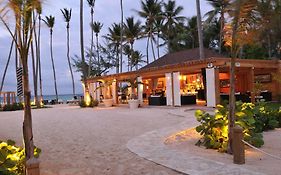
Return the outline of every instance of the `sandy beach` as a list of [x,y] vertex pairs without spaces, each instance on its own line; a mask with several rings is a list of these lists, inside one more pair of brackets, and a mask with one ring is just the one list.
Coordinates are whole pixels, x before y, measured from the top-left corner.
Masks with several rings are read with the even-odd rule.
[[[94,108],[82,109],[65,105],[58,105],[55,107],[46,109],[32,110],[33,118],[33,128],[35,144],[43,150],[40,158],[41,174],[44,175],[135,175],[143,174],[148,175],[176,175],[181,174],[174,171],[139,157],[129,151],[126,147],[127,142],[131,139],[146,132],[157,129],[174,125],[183,121],[183,117],[172,116],[168,114],[169,109],[161,108],[142,108],[135,110],[130,110],[126,107],[121,107],[108,109],[102,108]],[[13,139],[20,145],[22,141],[22,111],[15,112],[0,112],[0,137],[2,140],[7,139]]]

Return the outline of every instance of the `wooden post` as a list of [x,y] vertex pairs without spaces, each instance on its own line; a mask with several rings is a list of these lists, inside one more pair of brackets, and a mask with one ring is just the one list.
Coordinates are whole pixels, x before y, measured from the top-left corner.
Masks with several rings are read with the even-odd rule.
[[239,126],[235,126],[233,129],[233,146],[232,144],[233,152],[233,160],[234,164],[245,164],[245,152],[244,143],[242,142],[243,138],[243,129]]
[[220,104],[220,85],[219,72],[219,68],[215,68],[215,86],[216,100],[216,105]]
[[32,159],[27,160],[26,165],[26,169],[27,175],[40,175],[39,160],[35,158],[30,158]]
[[254,67],[252,67],[251,69],[250,67],[249,79],[249,83],[250,89],[249,89],[251,93],[251,102],[254,103],[255,103],[255,95],[254,88],[255,84],[254,75]]

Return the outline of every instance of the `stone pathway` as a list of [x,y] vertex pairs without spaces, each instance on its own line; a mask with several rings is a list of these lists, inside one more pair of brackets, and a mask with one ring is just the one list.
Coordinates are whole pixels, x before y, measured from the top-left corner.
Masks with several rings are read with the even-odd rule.
[[201,157],[192,155],[185,152],[184,153],[176,150],[171,149],[164,144],[165,139],[169,136],[179,131],[194,127],[198,124],[194,116],[194,108],[179,108],[181,109],[171,110],[170,109],[169,114],[179,116],[186,117],[186,120],[181,124],[170,127],[152,131],[144,134],[131,140],[127,144],[127,148],[134,153],[141,157],[156,163],[172,169],[182,173],[193,175],[241,175],[239,174],[248,175],[261,175],[261,173],[254,172],[245,168],[241,165],[229,164],[224,163],[206,159]]

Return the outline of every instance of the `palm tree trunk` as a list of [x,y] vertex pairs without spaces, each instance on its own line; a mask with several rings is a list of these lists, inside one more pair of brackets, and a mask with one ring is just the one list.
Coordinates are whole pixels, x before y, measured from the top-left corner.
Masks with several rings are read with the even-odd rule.
[[159,42],[160,38],[160,31],[158,31],[157,34],[157,48],[158,60],[160,57],[160,40]]
[[31,94],[29,88],[28,66],[27,60],[28,56],[28,50],[24,48],[22,48],[21,51],[21,58],[23,66],[23,77],[24,105],[24,113],[23,130],[23,134],[25,150],[26,160],[28,160],[34,156],[34,147],[33,138],[32,123],[32,119],[30,102]]
[[37,55],[38,53],[37,58],[39,60],[37,60],[39,75],[39,82],[40,96],[40,100],[42,103],[43,97],[42,81],[41,61],[41,56],[40,58],[41,54],[40,52],[41,46],[40,48],[41,36],[41,15],[39,14],[38,20],[39,18],[38,24],[39,22],[38,27],[38,36],[37,51]]
[[130,71],[132,71],[133,66],[132,62],[134,49],[133,47],[133,43],[131,43],[131,52],[130,56],[131,54],[130,67]]
[[267,38],[268,52],[268,58],[271,59],[271,43],[270,34],[267,34]]
[[154,49],[153,38],[152,40],[152,35],[149,37],[151,37],[150,42],[151,40],[151,47],[154,60],[155,62],[156,58]]
[[100,61],[99,48],[99,43],[98,34],[96,34],[96,47],[97,51],[98,63],[99,67],[100,65]]
[[116,72],[118,75],[119,71],[119,66],[120,68],[119,61],[119,45],[117,45],[116,48]]
[[200,5],[200,1],[198,0],[196,0],[197,14],[197,21],[198,31],[199,45],[200,59],[205,59],[204,51],[203,38],[202,22],[201,17]]
[[38,100],[37,87],[37,82],[36,67],[34,49],[34,48],[33,44],[34,40],[32,40],[31,45],[31,55],[32,63],[33,79],[34,95],[34,100],[37,107],[40,108],[40,104]]
[[52,30],[51,28],[50,35],[50,48],[51,58],[53,73],[54,80],[55,92],[56,98],[56,102],[58,102],[58,97],[57,86],[56,75],[54,61],[53,56],[52,41],[53,35],[52,34]]
[[72,81],[73,97],[76,95],[75,88],[74,78],[72,69],[71,65],[70,56],[70,48],[69,44],[70,46],[69,42],[70,43],[69,39],[70,41],[69,37],[70,39],[69,24],[66,25],[68,25],[67,28],[67,55],[69,68],[71,76]]
[[149,43],[150,37],[149,36],[147,37],[146,50],[147,64],[149,64]]
[[124,26],[124,21],[123,6],[123,0],[120,0],[121,17],[121,26],[120,41],[121,45],[120,46],[120,73],[124,72],[123,71],[122,69],[123,67],[123,38],[124,30],[123,32]]
[[[90,75],[91,71],[92,59],[93,55],[93,51],[94,37],[94,32],[91,28],[91,39],[90,54],[89,64],[88,71],[88,75]],[[94,11],[92,6],[91,8],[91,26],[94,22],[94,17],[93,14],[94,16]]]
[[10,61],[13,49],[14,42],[13,38],[12,40],[9,52],[8,58],[4,71],[0,87],[0,94],[2,92],[5,80],[6,75]]
[[[35,103],[38,109],[39,108],[41,107],[40,101],[42,100],[39,100],[38,95],[38,73],[39,69],[38,62],[38,41],[36,29],[36,17],[33,11],[33,13],[32,13],[33,17],[33,27],[34,25],[33,30],[34,35],[35,49],[35,55],[34,57],[34,52],[32,51],[33,56],[32,56],[33,58],[32,63],[34,63],[33,69],[35,69],[35,71],[33,71],[33,74],[35,74],[34,79],[34,93]],[[33,43],[32,45],[33,41],[31,44],[33,50]],[[35,63],[36,61],[36,65]]]
[[225,22],[224,19],[225,21],[224,17],[224,13],[222,10],[221,14],[220,23],[220,31],[219,46],[219,51],[220,55],[222,52],[223,38],[224,23]]

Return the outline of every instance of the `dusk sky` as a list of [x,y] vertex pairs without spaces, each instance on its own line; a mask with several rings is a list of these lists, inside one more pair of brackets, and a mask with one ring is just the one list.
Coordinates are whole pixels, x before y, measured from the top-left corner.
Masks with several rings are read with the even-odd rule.
[[[70,45],[71,49],[70,53],[72,57],[76,54],[80,56],[79,14],[79,0],[44,0],[43,5],[43,16],[52,15],[56,18],[54,30],[53,48],[54,52],[54,57],[57,76],[58,94],[69,94],[72,92],[71,79],[68,66],[66,54],[66,30],[64,21],[60,9],[65,8],[72,8],[72,17],[70,29],[71,40]],[[104,24],[100,36],[105,35],[112,23],[116,22],[116,23],[120,22],[120,9],[119,0],[96,0],[95,15],[95,21],[99,21]],[[54,94],[53,72],[52,71],[49,47],[49,30],[45,24],[43,23],[41,49],[41,56],[43,88],[43,95]],[[0,78],[2,78],[5,65],[7,60],[11,39],[9,35],[2,24],[0,24]],[[4,86],[4,91],[16,91],[15,64],[14,57],[13,55],[9,68]],[[84,2],[84,32],[85,48],[90,47],[90,42],[91,34],[89,25],[90,21],[90,10],[86,0]],[[123,0],[124,6],[124,18],[133,16],[140,20],[139,17],[133,9],[140,10],[140,0]],[[184,10],[181,16],[190,17],[196,15],[196,0],[176,0],[177,5],[183,6]],[[80,80],[80,72],[75,72],[75,81],[77,92],[82,94],[82,88]],[[145,42],[140,40],[141,41],[136,41],[135,48],[142,51],[143,55],[145,55]],[[201,11],[203,15],[212,8],[204,1],[201,0]],[[30,89],[33,89],[32,81],[32,76],[30,76]],[[165,49],[164,46],[161,50],[161,55],[165,54]],[[30,69],[29,74],[32,75],[31,63],[28,69]],[[10,25],[13,25],[11,20]]]

